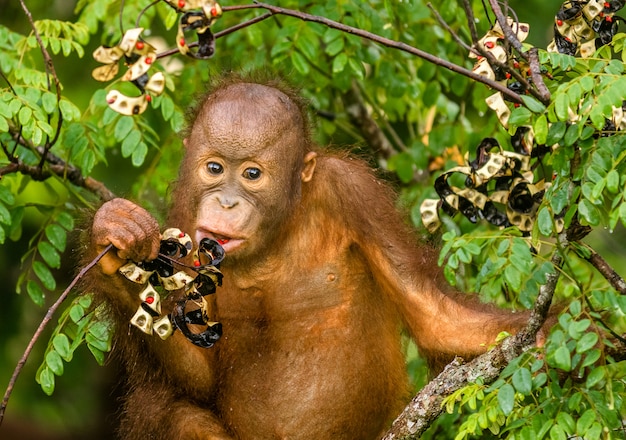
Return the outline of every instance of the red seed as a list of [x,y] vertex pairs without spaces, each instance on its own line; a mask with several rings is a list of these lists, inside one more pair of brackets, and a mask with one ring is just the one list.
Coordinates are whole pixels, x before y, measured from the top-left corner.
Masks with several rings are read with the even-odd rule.
[[136,44],[136,49],[138,50],[142,50],[144,47],[144,43],[141,41],[137,41]]
[[180,46],[185,46],[186,43],[184,38],[181,38],[179,42]]
[[150,296],[148,296],[145,301],[148,304],[152,304],[154,301],[154,297]]
[[218,14],[217,8],[213,7],[211,10],[211,15],[214,17],[216,17]]
[[147,102],[151,102],[152,100],[152,99],[151,95],[146,95],[146,100]]
[[556,23],[557,23],[558,26],[562,26],[563,25],[563,21],[559,19],[558,19]]
[[153,60],[151,57],[147,57],[145,60],[145,63],[149,65],[152,64]]
[[179,0],[178,2],[178,6],[181,8],[183,8],[185,6],[186,2],[183,0]]
[[487,47],[489,49],[493,49],[495,45],[494,44],[493,42],[489,41],[485,43],[485,47]]
[[201,261],[195,260],[193,264],[194,264],[195,267],[199,267],[201,265],[200,262]]

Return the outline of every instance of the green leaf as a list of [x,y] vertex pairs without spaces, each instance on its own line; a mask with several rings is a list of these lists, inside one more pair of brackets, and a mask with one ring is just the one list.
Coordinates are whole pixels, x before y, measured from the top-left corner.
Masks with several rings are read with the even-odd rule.
[[345,46],[344,39],[342,38],[337,38],[329,44],[327,46],[325,51],[329,56],[333,57],[337,55],[343,50]]
[[32,266],[33,270],[46,289],[50,290],[54,290],[56,287],[56,282],[49,268],[45,264],[40,261],[35,261]]
[[514,387],[507,383],[502,386],[498,391],[497,397],[500,408],[507,417],[512,411],[514,407],[515,401],[515,392]]
[[566,412],[559,412],[556,418],[558,425],[563,428],[564,431],[570,433],[574,433],[576,428],[575,423],[571,415]]
[[141,166],[144,162],[148,151],[148,148],[145,142],[140,142],[135,150],[133,151],[131,160],[133,165],[133,166],[137,167]]
[[7,225],[11,225],[11,215],[7,208],[4,205],[0,204],[0,223]]
[[601,424],[597,422],[594,422],[591,427],[591,428],[587,430],[585,437],[585,440],[599,440],[603,431],[603,428]]
[[598,210],[589,200],[583,199],[578,205],[579,214],[589,225],[593,226],[597,226],[600,224],[601,220],[600,212]]
[[620,189],[619,187],[620,177],[618,172],[614,169],[613,169],[607,174],[606,181],[606,187],[608,191],[614,194],[618,193]]
[[108,342],[110,338],[110,334],[109,325],[105,322],[100,321],[96,321],[90,326],[88,330],[90,334],[91,334],[98,339],[105,342]]
[[514,291],[518,291],[521,287],[522,283],[521,275],[518,269],[513,266],[514,265],[510,265],[505,268],[504,273],[504,278],[510,286]]
[[64,366],[60,354],[53,350],[48,352],[45,358],[46,364],[50,369],[53,373],[59,376],[63,375],[64,370]]
[[528,109],[534,113],[543,114],[547,108],[542,103],[535,98],[529,95],[521,95],[521,98],[524,104]]
[[554,106],[556,115],[560,121],[567,121],[568,119],[569,100],[568,96],[564,93],[558,93],[554,101]]
[[332,68],[333,74],[337,74],[343,72],[344,69],[348,61],[348,56],[344,53],[340,53],[338,56],[333,59],[333,63]]
[[304,76],[308,75],[310,71],[310,67],[307,60],[300,52],[294,51],[291,55],[291,60],[295,68],[298,72]]
[[137,147],[141,140],[141,132],[137,130],[132,130],[127,136],[122,143],[121,150],[122,156],[126,158],[130,156],[134,151]]
[[589,429],[592,425],[595,420],[596,416],[596,412],[591,409],[588,409],[579,417],[576,423],[576,432],[580,435],[584,435]]
[[45,394],[49,395],[49,396],[53,394],[55,386],[55,379],[54,374],[49,368],[45,367],[41,371],[37,378],[37,381],[40,385]]
[[50,92],[46,92],[42,94],[42,106],[44,110],[46,113],[51,114],[56,110],[57,104],[57,99],[56,95]]
[[68,231],[69,231],[73,230],[74,226],[74,220],[71,214],[65,211],[60,211],[57,215],[55,219],[62,227]]
[[594,348],[592,349],[587,351],[584,359],[581,365],[581,368],[584,368],[593,364],[600,359],[602,353],[600,349]]
[[548,135],[546,141],[546,145],[550,146],[555,144],[559,142],[563,137],[567,129],[567,125],[563,122],[558,121],[549,126]]
[[43,306],[44,304],[45,295],[38,283],[33,280],[29,280],[27,283],[27,291],[29,296],[34,303],[39,306]]
[[45,229],[45,234],[47,238],[56,249],[61,252],[65,251],[67,234],[63,228],[57,224],[49,224]]
[[518,107],[513,110],[509,119],[509,124],[515,126],[519,126],[527,124],[530,120],[532,115],[530,111],[525,107]]
[[357,79],[362,80],[364,79],[365,75],[365,70],[362,62],[355,58],[349,58],[348,64],[349,64],[351,70],[354,74]]
[[108,341],[104,341],[100,339],[95,337],[92,333],[87,333],[85,337],[85,339],[89,345],[90,345],[99,350],[103,352],[106,352],[110,350],[110,345]]
[[88,344],[88,348],[97,362],[100,366],[103,366],[105,361],[105,355],[103,351],[98,349],[98,348],[90,344]]
[[164,24],[166,29],[168,30],[172,28],[176,23],[178,19],[178,15],[177,10],[173,9],[174,8],[169,8],[165,19],[164,20]]
[[31,122],[32,114],[32,109],[26,106],[23,106],[20,110],[18,114],[18,118],[21,125],[26,125]]
[[547,141],[548,133],[549,129],[548,128],[547,115],[543,114],[536,119],[533,127],[535,135],[535,142],[539,145],[545,145]]
[[85,311],[81,305],[79,304],[74,304],[71,308],[69,314],[69,315],[73,322],[78,324],[85,316]]
[[532,377],[530,371],[526,368],[520,368],[513,374],[512,378],[512,382],[516,390],[520,393],[524,395],[530,395],[532,388]]
[[121,116],[117,122],[114,131],[114,136],[116,140],[121,141],[125,139],[126,137],[134,127],[134,120],[132,116]]
[[1,185],[0,186],[0,201],[1,201],[8,205],[13,205],[15,202],[15,197],[11,191],[7,186]]
[[605,368],[601,367],[600,367],[593,369],[587,377],[586,383],[586,387],[590,389],[595,387],[597,384],[601,382],[605,375]]
[[47,242],[43,241],[39,242],[37,247],[40,254],[43,259],[47,265],[53,268],[60,268],[61,259],[59,254],[55,247]]
[[169,120],[171,119],[174,113],[175,109],[174,103],[172,99],[167,95],[162,96],[161,105],[161,110],[164,120],[168,121]]
[[85,309],[87,309],[91,306],[92,300],[92,295],[90,294],[85,294],[77,298],[77,303]]
[[554,363],[556,367],[562,370],[567,371],[571,371],[571,356],[569,351],[566,346],[560,346],[554,353]]
[[69,362],[72,360],[73,354],[70,348],[70,345],[68,337],[65,334],[61,333],[54,336],[52,343],[55,350],[65,361]]
[[567,129],[565,134],[563,138],[563,146],[571,146],[575,144],[579,140],[583,125],[581,124],[571,124]]
[[78,120],[81,118],[81,113],[77,106],[72,103],[66,99],[62,99],[59,103],[60,110],[62,111],[64,119],[67,121]]
[[590,76],[585,75],[587,76],[584,76],[580,77],[580,84],[583,91],[588,92],[592,90],[595,84],[595,83],[594,79]]
[[545,236],[551,236],[553,224],[552,219],[550,212],[548,208],[544,206],[540,210],[537,217],[537,223],[539,232]]
[[567,435],[563,429],[558,424],[554,424],[550,430],[550,440],[567,440]]

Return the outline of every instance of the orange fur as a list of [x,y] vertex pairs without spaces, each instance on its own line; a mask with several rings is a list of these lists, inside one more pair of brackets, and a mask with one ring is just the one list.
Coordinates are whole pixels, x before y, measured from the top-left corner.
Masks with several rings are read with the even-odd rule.
[[[193,233],[200,226],[208,230],[213,221],[233,228],[232,237],[245,236],[245,247],[226,257],[223,264],[224,283],[215,296],[213,316],[223,324],[224,337],[211,349],[194,348],[178,333],[163,343],[126,327],[137,297],[119,277],[98,274],[92,284],[115,306],[118,334],[132,387],[125,405],[122,429],[124,438],[284,439],[375,439],[381,435],[409,397],[400,335],[406,328],[433,365],[456,354],[470,357],[484,351],[501,330],[514,331],[524,323],[524,316],[496,310],[444,292],[432,249],[418,243],[395,207],[395,193],[361,161],[344,154],[318,150],[315,158],[301,104],[292,92],[234,81],[225,82],[200,105],[186,142],[187,150],[174,195],[168,223]],[[120,246],[133,246],[134,225],[120,234],[112,226],[120,213],[114,204],[102,207],[94,227],[94,241],[104,246],[121,234]],[[253,181],[242,179],[240,169],[259,167],[265,180]],[[223,164],[223,173],[207,173],[206,162]],[[150,221],[137,209],[136,223]],[[147,255],[146,236],[136,235]],[[246,235],[250,224],[259,225],[252,235]],[[232,203],[225,207],[226,195]]]

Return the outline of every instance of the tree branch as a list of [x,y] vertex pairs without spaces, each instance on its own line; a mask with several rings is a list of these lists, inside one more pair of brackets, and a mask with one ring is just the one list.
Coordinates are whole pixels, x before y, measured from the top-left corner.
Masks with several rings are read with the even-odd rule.
[[3,400],[0,406],[0,426],[2,423],[7,405],[18,377],[22,370],[35,344],[56,311],[64,301],[77,283],[87,272],[97,264],[100,260],[113,246],[110,244],[97,256],[87,265],[83,268],[59,297],[56,301],[48,310],[27,346],[24,353],[15,368],[4,395]]
[[[60,158],[48,151],[46,154],[48,166],[44,168],[26,164],[18,159],[9,157],[12,161],[0,169],[0,178],[4,175],[10,174],[18,172],[29,176],[37,181],[43,181],[53,176],[57,176],[70,182],[76,186],[84,188],[95,194],[103,201],[107,201],[116,197],[114,193],[107,188],[103,183],[91,177],[84,177],[79,169],[68,164]],[[39,154],[43,154],[45,150],[44,147],[37,147],[36,150]]]
[[[542,285],[527,324],[520,332],[506,339],[499,345],[466,364],[458,357],[451,363],[434,379],[417,394],[393,423],[383,440],[401,440],[418,439],[443,411],[442,405],[443,399],[480,377],[486,385],[494,382],[509,362],[534,346],[537,342],[539,330],[546,321],[558,279],[560,274],[560,269],[547,276],[546,284]],[[558,252],[553,255],[552,263],[557,269],[561,267],[564,260]],[[544,336],[539,334],[540,340]]]
[[[244,22],[221,31],[214,34],[214,38],[218,39],[234,32],[262,21],[273,16],[273,14],[269,12]],[[179,53],[179,48],[174,48],[158,54],[156,59],[159,59]],[[243,9],[242,7],[238,6],[223,7],[223,11],[231,11]],[[198,42],[192,42],[187,46],[191,48],[198,46]],[[253,6],[247,5],[246,4],[245,9],[249,9]]]
[[361,132],[366,140],[368,145],[376,155],[387,159],[392,156],[395,152],[391,143],[368,111],[366,107],[358,87],[353,83],[348,91],[342,95],[344,106],[352,124]]
[[602,256],[589,247],[587,247],[591,254],[585,259],[594,266],[607,281],[622,295],[626,295],[626,282],[606,261]]
[[[535,87],[530,87],[524,78],[523,83],[532,94],[540,100],[543,104],[548,105],[550,101],[550,93],[544,83],[543,80],[537,54],[537,49],[533,48],[526,53],[521,43],[509,25],[507,20],[500,7],[497,0],[489,0],[490,5],[503,32],[507,41],[509,42],[522,58],[529,62],[530,66],[530,76]],[[513,71],[506,69],[513,75]],[[520,79],[516,77],[519,81]]]
[[47,73],[48,91],[51,87],[50,80],[50,75],[54,79],[55,93],[56,91],[58,118],[56,132],[54,137],[51,142],[48,138],[43,152],[39,166],[42,169],[46,159],[47,151],[56,143],[60,134],[63,118],[63,117],[59,104],[61,100],[61,86],[51,57],[44,45],[40,35],[36,28],[32,15],[23,0],[19,0],[25,14],[30,24],[39,47],[45,62],[45,68]]
[[393,48],[412,54],[432,63],[465,76],[490,87],[502,93],[514,102],[522,103],[520,96],[503,85],[477,74],[472,71],[426,52],[402,42],[395,41],[381,36],[322,17],[259,2],[256,2],[252,7],[259,7],[268,10],[273,14],[284,15],[294,17],[304,21],[319,23],[331,28],[369,40],[388,47]]

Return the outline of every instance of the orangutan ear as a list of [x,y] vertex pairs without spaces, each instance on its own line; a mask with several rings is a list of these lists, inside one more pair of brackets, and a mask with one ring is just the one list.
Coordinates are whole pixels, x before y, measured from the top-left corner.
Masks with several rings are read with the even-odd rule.
[[304,166],[301,174],[301,178],[302,182],[308,182],[312,179],[314,171],[316,164],[317,153],[313,152],[308,152],[305,156],[303,162]]

